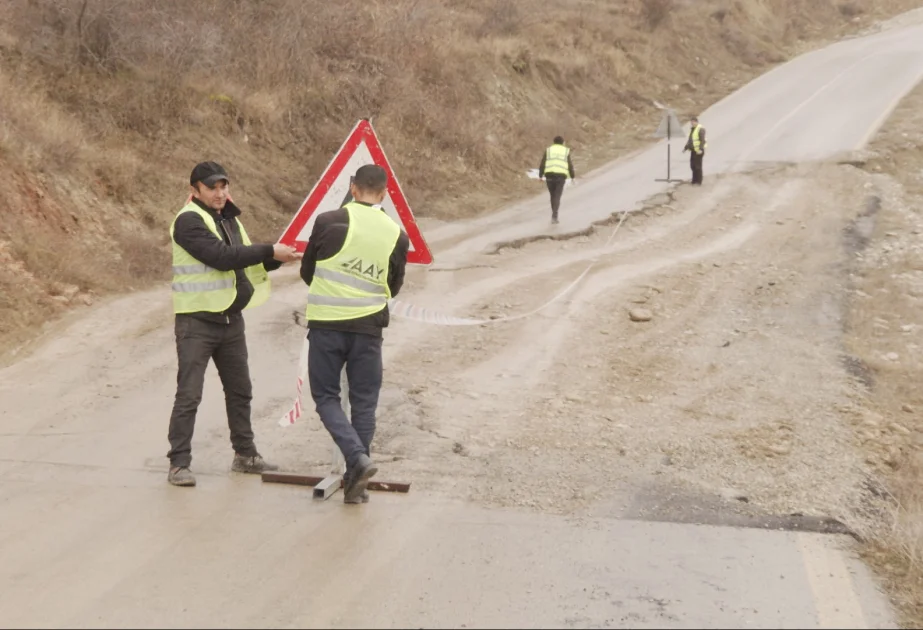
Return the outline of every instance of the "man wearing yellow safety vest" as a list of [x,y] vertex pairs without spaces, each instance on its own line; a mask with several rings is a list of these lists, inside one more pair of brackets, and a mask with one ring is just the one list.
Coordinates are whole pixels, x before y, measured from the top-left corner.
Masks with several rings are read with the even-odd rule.
[[552,214],[552,223],[557,224],[559,207],[564,188],[568,177],[575,179],[575,172],[569,148],[564,145],[564,139],[560,136],[553,138],[553,144],[546,149],[541,159],[539,170],[539,179],[545,179],[549,191]]
[[[382,167],[371,164],[358,168],[350,186],[351,201],[341,209],[318,214],[302,261],[301,277],[309,287],[306,315],[309,330],[308,377],[312,397],[321,420],[344,456],[347,468],[344,477],[344,503],[354,504],[368,502],[367,482],[378,470],[369,455],[376,427],[376,413],[382,378],[382,331],[389,323],[388,300],[399,292],[403,283],[409,243],[408,235],[379,207],[387,191],[387,173]],[[348,383],[351,419],[344,413],[341,401],[340,377],[345,365]]]
[[172,222],[173,274],[172,289],[178,362],[177,389],[169,427],[170,458],[169,483],[178,486],[194,486],[196,481],[190,470],[192,440],[197,410],[202,398],[205,372],[210,359],[214,361],[224,390],[231,444],[235,452],[231,470],[255,474],[279,468],[266,462],[257,451],[251,425],[251,407],[252,391],[242,310],[263,304],[269,296],[270,286],[267,272],[300,258],[294,248],[280,244],[252,244],[240,220],[240,210],[228,197],[229,178],[224,168],[215,162],[202,162],[193,169],[190,180],[193,196]]
[[691,183],[694,185],[701,185],[703,181],[703,160],[706,147],[706,142],[705,129],[698,122],[697,117],[691,117],[691,127],[689,136],[683,151],[691,151],[690,163],[692,174],[692,179]]

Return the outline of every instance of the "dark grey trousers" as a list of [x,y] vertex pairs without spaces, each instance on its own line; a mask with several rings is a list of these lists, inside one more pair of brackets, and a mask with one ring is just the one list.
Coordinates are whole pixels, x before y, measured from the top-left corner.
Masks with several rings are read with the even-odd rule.
[[562,196],[567,179],[563,175],[552,174],[545,177],[547,187],[549,191],[552,214],[552,218],[557,218]]
[[172,466],[187,467],[191,464],[191,447],[197,410],[202,398],[205,372],[210,359],[214,361],[224,390],[231,444],[235,452],[245,456],[257,456],[251,424],[252,387],[249,372],[244,319],[239,315],[231,317],[229,324],[207,322],[190,316],[176,315],[175,332],[178,360],[177,390],[169,427],[169,438],[171,449],[168,454]]
[[[308,360],[309,382],[312,397],[322,422],[343,454],[348,470],[354,469],[360,454],[370,455],[370,447],[376,429],[376,412],[382,380],[382,339],[371,335],[315,328],[309,330],[309,351]],[[340,382],[341,374],[345,364],[348,385],[351,421],[342,409]]]
[[704,153],[697,153],[692,150],[690,158],[690,166],[692,173],[692,179],[691,183],[699,185],[703,183],[703,165]]

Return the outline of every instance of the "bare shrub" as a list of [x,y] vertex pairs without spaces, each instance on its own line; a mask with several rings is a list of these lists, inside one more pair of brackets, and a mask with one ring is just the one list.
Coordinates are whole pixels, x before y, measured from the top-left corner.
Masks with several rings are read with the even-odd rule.
[[149,230],[143,231],[132,231],[123,229],[118,237],[120,275],[124,276],[126,282],[134,284],[143,284],[148,281],[155,280],[168,280],[170,272],[170,248],[166,246],[161,246],[160,239],[154,238],[160,233],[153,233]]
[[675,6],[674,0],[642,0],[641,7],[642,18],[649,29],[653,31],[666,21],[674,10]]
[[85,243],[49,226],[41,225],[34,222],[20,222],[14,222],[13,253],[26,269],[37,278],[47,283],[63,283],[77,286],[82,291],[99,289],[107,285],[101,278],[109,278],[109,274],[100,274],[98,269],[106,263],[105,257],[101,256]]
[[523,16],[515,0],[496,0],[488,9],[480,26],[475,33],[478,40],[490,36],[512,36],[520,33],[523,25]]
[[78,16],[76,25],[77,47],[77,61],[86,65],[93,65],[103,70],[110,71],[114,69],[117,63],[115,55],[116,37],[116,26],[110,13],[104,12],[95,15],[87,16],[86,11],[89,0],[84,0]]
[[853,18],[863,14],[863,9],[858,2],[850,0],[851,1],[841,2],[838,7],[839,10],[842,15],[847,18]]

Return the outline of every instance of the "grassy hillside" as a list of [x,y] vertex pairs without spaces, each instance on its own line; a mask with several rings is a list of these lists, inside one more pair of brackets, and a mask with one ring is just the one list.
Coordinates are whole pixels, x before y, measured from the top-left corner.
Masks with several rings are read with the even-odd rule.
[[216,159],[230,168],[236,198],[247,213],[251,235],[274,240],[357,118],[371,116],[417,215],[450,219],[472,215],[535,189],[523,176],[553,134],[562,133],[573,147],[581,172],[647,140],[659,120],[651,99],[669,103],[685,114],[694,113],[802,48],[920,4],[918,0],[583,0],[549,4],[533,0],[205,0],[192,4],[175,0],[0,0],[0,206],[4,210],[0,233],[0,349],[28,337],[42,323],[107,292],[139,288],[169,276],[167,226],[184,199],[191,165],[203,159]]

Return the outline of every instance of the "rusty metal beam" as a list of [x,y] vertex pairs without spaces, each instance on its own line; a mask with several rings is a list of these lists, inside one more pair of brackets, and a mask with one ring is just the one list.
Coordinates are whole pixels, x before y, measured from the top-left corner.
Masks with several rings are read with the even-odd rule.
[[[261,474],[262,482],[288,484],[315,487],[327,478],[316,476],[311,476],[280,472],[265,472]],[[368,490],[389,492],[408,493],[411,485],[410,483],[385,482],[380,481],[370,480],[368,483]],[[342,485],[342,480],[340,480],[340,488]]]

